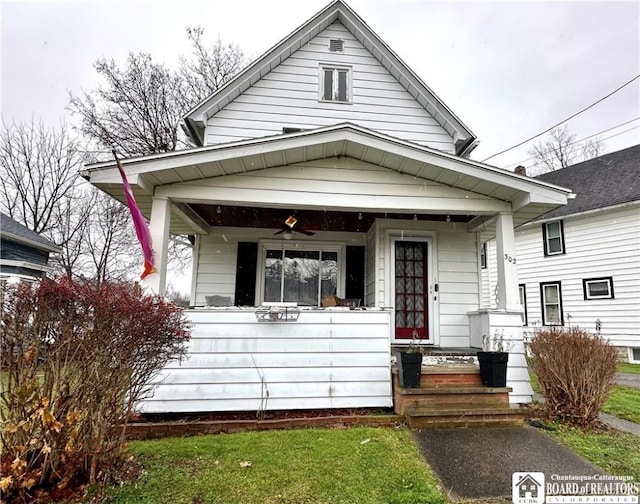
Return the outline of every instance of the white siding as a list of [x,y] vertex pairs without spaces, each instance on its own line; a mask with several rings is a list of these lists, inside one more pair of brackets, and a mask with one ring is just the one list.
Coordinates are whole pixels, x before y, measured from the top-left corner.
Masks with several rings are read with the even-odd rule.
[[154,396],[141,403],[141,411],[150,413],[217,411],[242,411],[369,407],[388,407],[392,405],[389,331],[390,311],[303,310],[297,322],[277,323],[257,323],[253,310],[241,309],[215,310],[195,310],[187,312],[194,326],[189,347],[189,357],[181,363],[171,362],[160,374]]
[[[205,145],[281,134],[284,127],[311,129],[343,122],[351,122],[399,138],[453,153],[454,149],[452,138],[425,109],[421,106],[342,24],[336,22],[314,38],[223,109],[208,120],[205,135]],[[329,103],[319,101],[319,68],[321,63],[349,66],[352,71],[352,103]],[[345,52],[330,52],[328,48],[329,38],[339,38],[345,41]]]
[[[602,324],[602,335],[609,338],[615,346],[640,346],[640,212],[637,206],[612,211],[595,213],[564,220],[566,254],[544,257],[541,225],[536,225],[516,231],[517,260],[519,283],[526,284],[527,302],[527,311],[529,326],[541,324],[542,319],[540,293],[540,282],[561,281],[563,309],[565,324],[576,325],[593,332],[598,318]],[[583,279],[609,277],[613,278],[614,299],[585,300],[583,293]],[[490,283],[483,283],[483,298],[485,291],[491,292],[495,284],[495,258],[489,270]],[[495,242],[492,242],[492,258],[495,254]]]
[[479,309],[478,263],[476,234],[461,232],[439,232],[437,242],[437,267],[439,292],[438,297],[440,340],[440,346],[447,347],[469,347],[470,328],[468,312]]

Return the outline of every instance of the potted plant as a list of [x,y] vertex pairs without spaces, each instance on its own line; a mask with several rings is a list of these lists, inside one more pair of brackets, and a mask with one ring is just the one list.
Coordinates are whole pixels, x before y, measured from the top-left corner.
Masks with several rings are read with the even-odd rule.
[[399,382],[400,386],[404,388],[416,388],[420,386],[420,380],[422,360],[422,350],[413,339],[406,350],[399,350],[396,352],[398,372]]
[[504,340],[504,334],[497,331],[494,337],[483,335],[483,351],[478,351],[477,356],[479,364],[481,377],[483,384],[490,387],[506,387],[506,379],[509,354],[509,345]]

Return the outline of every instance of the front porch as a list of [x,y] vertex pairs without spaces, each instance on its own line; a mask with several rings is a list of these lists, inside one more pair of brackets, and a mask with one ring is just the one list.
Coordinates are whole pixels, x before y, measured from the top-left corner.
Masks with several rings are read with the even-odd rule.
[[[508,382],[510,403],[530,402],[531,392],[524,356],[513,228],[567,202],[568,191],[500,169],[345,123],[329,127],[123,161],[124,167],[144,215],[149,218],[157,271],[145,279],[144,287],[163,295],[167,281],[167,249],[173,234],[194,235],[191,305],[199,307],[187,313],[195,326],[188,360],[167,366],[154,396],[140,406],[147,412],[243,411],[355,407],[392,407],[391,347],[416,338],[430,348],[480,348],[483,338],[498,334],[512,343]],[[121,177],[112,162],[92,166],[85,174],[92,183],[122,199]],[[496,302],[484,299],[481,291],[483,242],[496,238],[497,272],[491,280]],[[257,311],[272,303],[295,302],[300,310],[297,320],[284,321],[276,314],[257,318]],[[359,300],[360,309],[322,308],[322,300],[331,295]]]

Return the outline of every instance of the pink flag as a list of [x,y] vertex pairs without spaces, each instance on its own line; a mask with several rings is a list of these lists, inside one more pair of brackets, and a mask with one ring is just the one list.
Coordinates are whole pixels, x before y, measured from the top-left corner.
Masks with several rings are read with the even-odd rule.
[[155,263],[150,233],[143,215],[138,206],[121,164],[114,149],[113,154],[123,182],[124,192],[134,225],[137,237],[142,249],[144,258],[144,270],[141,276],[141,280],[150,274],[155,272]]

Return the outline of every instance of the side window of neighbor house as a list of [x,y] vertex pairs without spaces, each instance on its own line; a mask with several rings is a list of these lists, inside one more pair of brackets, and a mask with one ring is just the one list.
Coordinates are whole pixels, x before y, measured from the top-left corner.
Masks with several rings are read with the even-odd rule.
[[540,284],[541,296],[542,318],[543,325],[547,326],[554,325],[563,325],[562,299],[561,288],[561,282],[546,282]]
[[542,224],[543,237],[544,255],[547,256],[565,254],[565,245],[564,236],[563,221],[555,221]]
[[526,301],[526,285],[524,284],[519,284],[519,293],[520,303],[523,309],[522,318],[523,322],[523,326],[527,326],[528,324],[527,306]]
[[347,103],[351,102],[351,69],[344,67],[320,66],[320,100],[325,101],[340,102]]
[[487,267],[487,242],[483,242],[481,245],[480,250],[480,259],[481,269],[486,269]]
[[605,299],[614,299],[613,282],[613,277],[602,277],[604,278],[583,279],[583,286],[584,300]]

